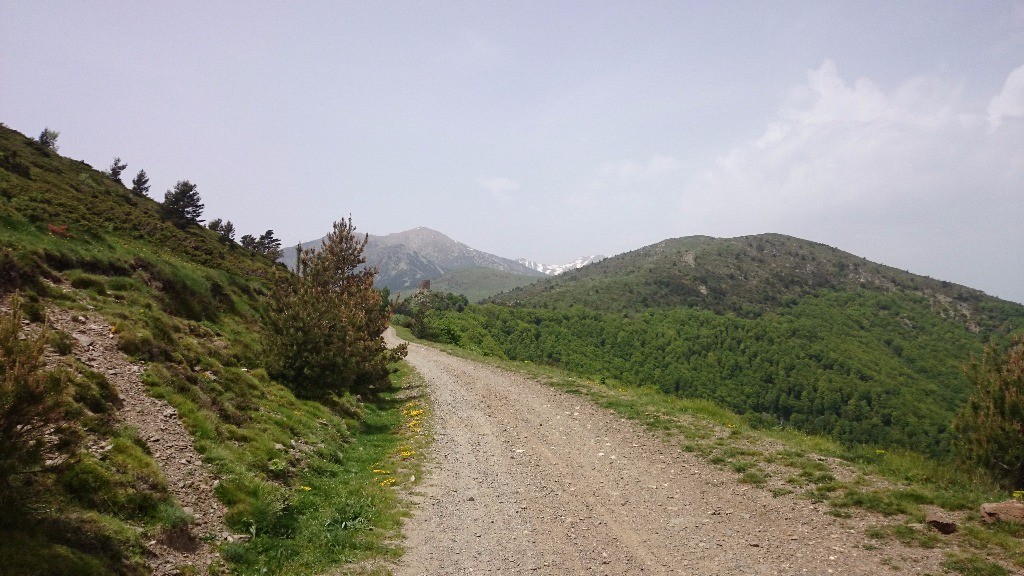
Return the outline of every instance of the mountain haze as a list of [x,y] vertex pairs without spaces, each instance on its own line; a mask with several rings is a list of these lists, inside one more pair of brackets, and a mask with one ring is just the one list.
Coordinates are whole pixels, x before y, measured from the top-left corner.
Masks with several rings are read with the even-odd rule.
[[[424,227],[419,227],[408,231],[388,234],[383,236],[369,235],[364,254],[368,265],[378,268],[376,286],[395,291],[406,291],[417,288],[421,281],[437,279],[449,272],[474,268],[483,268],[518,276],[540,277],[544,274],[518,262],[475,249],[456,241],[437,231]],[[295,264],[295,250],[286,250],[281,261],[293,269]],[[304,248],[315,248],[322,245],[323,239],[301,244]]]

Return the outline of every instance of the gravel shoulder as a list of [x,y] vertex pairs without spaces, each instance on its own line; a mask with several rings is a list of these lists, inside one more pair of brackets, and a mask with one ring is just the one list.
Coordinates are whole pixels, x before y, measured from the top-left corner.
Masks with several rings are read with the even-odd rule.
[[[396,575],[533,574],[894,574],[893,558],[899,559],[898,573],[940,573],[940,551],[868,543],[863,534],[868,519],[838,519],[826,513],[824,507],[790,496],[774,497],[766,491],[736,482],[735,476],[711,466],[611,412],[517,374],[450,355],[420,344],[410,344],[407,361],[426,379],[434,413],[434,441],[427,474],[418,490],[414,515],[406,525],[407,552],[395,570]],[[398,341],[390,330],[388,340]]]

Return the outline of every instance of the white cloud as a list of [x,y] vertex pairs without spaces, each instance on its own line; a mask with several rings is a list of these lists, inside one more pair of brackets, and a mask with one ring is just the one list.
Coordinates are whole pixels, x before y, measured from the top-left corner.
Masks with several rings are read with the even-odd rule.
[[518,182],[502,177],[490,177],[479,180],[479,185],[488,191],[499,202],[503,204],[511,203],[513,199],[512,193],[519,191],[521,187]]
[[[827,60],[819,69],[808,71],[807,82],[795,88],[760,136],[733,148],[685,186],[680,216],[687,232],[735,235],[775,231],[826,242],[886,263],[919,268],[912,271],[966,282],[968,268],[1020,268],[1018,258],[1024,258],[1024,232],[1016,221],[1024,211],[1024,161],[1020,130],[989,131],[990,120],[1021,113],[1010,102],[1024,94],[1024,68],[1015,70],[985,116],[978,105],[963,101],[960,88],[933,77],[913,78],[888,91],[866,78],[843,80],[833,63]],[[1003,273],[1002,294],[1020,299],[1019,286],[1024,284],[1024,271]]]
[[1024,117],[1024,65],[1013,71],[1007,79],[1000,94],[992,99],[987,109],[989,122],[993,130],[999,128],[1006,117]]

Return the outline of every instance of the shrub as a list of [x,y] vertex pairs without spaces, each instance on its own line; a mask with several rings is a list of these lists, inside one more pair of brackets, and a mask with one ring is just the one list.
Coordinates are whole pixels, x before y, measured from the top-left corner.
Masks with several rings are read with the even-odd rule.
[[1000,354],[995,345],[987,347],[981,362],[974,360],[967,366],[966,373],[973,386],[973,392],[969,400],[957,417],[953,426],[958,435],[958,452],[961,458],[986,468],[998,479],[1015,488],[1024,487],[1024,338],[1017,338],[1006,354]]
[[73,349],[73,339],[71,335],[62,330],[53,330],[49,335],[49,344],[57,354],[65,356],[71,353]]
[[43,334],[19,339],[22,316],[16,301],[11,312],[0,316],[0,501],[13,494],[10,479],[16,475],[47,469],[43,462],[48,451],[67,450],[73,437],[71,424],[65,419],[65,396],[68,378],[61,372],[45,370],[43,355],[47,337]]
[[25,178],[31,178],[31,170],[28,164],[20,160],[16,150],[11,150],[4,154],[0,154],[0,167],[12,173]]

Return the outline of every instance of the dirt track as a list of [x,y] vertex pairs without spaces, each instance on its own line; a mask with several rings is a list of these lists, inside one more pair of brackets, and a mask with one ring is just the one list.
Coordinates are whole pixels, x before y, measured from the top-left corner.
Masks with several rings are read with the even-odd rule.
[[737,483],[734,475],[708,465],[604,409],[509,372],[454,357],[428,347],[411,344],[407,360],[427,381],[433,403],[435,443],[415,515],[406,528],[408,551],[395,572],[399,575],[532,574],[894,574],[887,562],[899,558],[899,573],[939,573],[937,553],[923,550],[865,549],[862,522],[834,518],[812,503],[792,497],[774,498],[764,490]]
[[[166,401],[150,397],[140,379],[144,366],[133,362],[117,348],[116,340],[110,325],[102,318],[77,314],[61,309],[54,308],[48,311],[48,323],[72,335],[74,355],[84,363],[105,376],[118,389],[121,403],[118,413],[118,420],[134,428],[147,444],[167,483],[167,489],[194,520],[187,533],[178,532],[166,533],[148,543],[147,559],[155,576],[179,574],[183,566],[191,566],[200,573],[205,573],[210,565],[219,562],[217,552],[206,540],[215,541],[227,534],[224,520],[225,508],[213,494],[215,478],[194,447],[193,438],[181,422],[176,411]],[[109,445],[90,447],[101,454]]]

